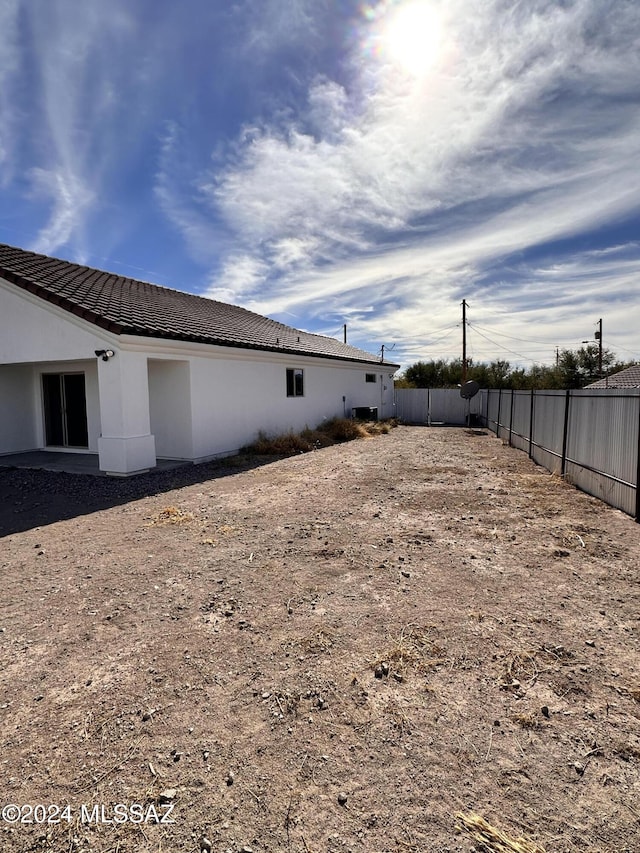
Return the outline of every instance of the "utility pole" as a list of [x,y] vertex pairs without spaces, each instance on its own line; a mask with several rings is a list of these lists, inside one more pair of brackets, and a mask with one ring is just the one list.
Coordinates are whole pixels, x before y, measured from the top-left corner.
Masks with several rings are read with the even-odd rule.
[[466,300],[463,298],[462,305],[462,385],[467,381],[467,366],[466,343]]
[[381,346],[381,363],[385,362],[384,361],[384,354],[385,346],[383,343]]
[[343,340],[344,344],[347,344],[347,323],[343,324]]
[[559,366],[559,348],[560,347],[556,346],[556,368],[560,367]]
[[602,328],[602,319],[599,319],[598,324],[598,328],[595,332],[594,337],[598,341],[599,345],[598,364],[598,374],[600,379],[602,379],[603,375],[602,365],[603,361],[603,351]]

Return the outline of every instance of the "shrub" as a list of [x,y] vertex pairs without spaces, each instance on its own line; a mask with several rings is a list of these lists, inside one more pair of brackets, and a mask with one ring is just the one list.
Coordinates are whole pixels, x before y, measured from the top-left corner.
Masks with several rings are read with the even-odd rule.
[[334,442],[338,443],[368,436],[367,425],[361,422],[345,418],[341,418],[335,417],[319,425],[318,430],[331,438]]
[[269,455],[288,456],[306,452],[359,438],[366,438],[390,432],[391,428],[397,425],[397,421],[365,422],[336,417],[322,423],[315,430],[307,427],[298,434],[292,431],[271,437],[261,430],[253,443],[241,450],[245,453],[255,455]]

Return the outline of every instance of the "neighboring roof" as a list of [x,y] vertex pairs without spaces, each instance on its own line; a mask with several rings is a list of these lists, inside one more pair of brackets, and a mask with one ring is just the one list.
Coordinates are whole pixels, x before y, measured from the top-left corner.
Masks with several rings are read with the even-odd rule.
[[585,386],[587,388],[607,388],[611,389],[620,388],[640,388],[640,364],[636,364],[622,370],[605,378]]
[[322,357],[361,362],[380,363],[374,355],[331,338],[298,330],[239,307],[198,296],[0,244],[0,276],[12,284],[117,335],[123,334]]

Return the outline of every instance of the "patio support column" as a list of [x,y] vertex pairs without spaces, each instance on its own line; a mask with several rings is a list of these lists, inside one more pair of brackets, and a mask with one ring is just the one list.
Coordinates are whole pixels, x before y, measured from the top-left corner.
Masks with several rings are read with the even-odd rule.
[[147,359],[146,355],[119,350],[106,361],[98,357],[98,378],[100,405],[101,433],[98,444],[100,470],[116,475],[124,476],[153,468],[156,464],[155,440],[150,431],[150,416]]

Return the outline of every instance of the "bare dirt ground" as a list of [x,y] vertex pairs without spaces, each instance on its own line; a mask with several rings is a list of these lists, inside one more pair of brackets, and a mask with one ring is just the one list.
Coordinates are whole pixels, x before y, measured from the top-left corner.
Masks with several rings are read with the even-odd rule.
[[[127,482],[12,470],[0,472],[1,511],[0,702],[4,821],[0,822],[0,850],[117,853],[176,851],[335,853],[515,851],[630,853],[640,850],[640,673],[638,651],[640,528],[633,520],[570,487],[494,437],[461,430],[400,427],[389,434],[278,461],[236,461]],[[505,837],[486,835],[484,844],[456,815],[481,815]]]

